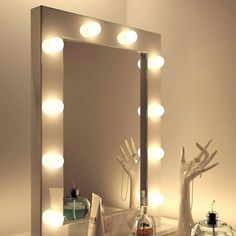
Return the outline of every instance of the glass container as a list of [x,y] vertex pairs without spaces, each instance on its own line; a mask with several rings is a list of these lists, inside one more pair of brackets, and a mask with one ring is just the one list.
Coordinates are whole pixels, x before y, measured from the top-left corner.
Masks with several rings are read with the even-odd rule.
[[79,189],[73,188],[72,188],[71,192],[71,196],[65,197],[64,200],[64,214],[65,220],[69,221],[74,220],[85,218],[88,214],[90,210],[90,203],[88,199],[79,195]]
[[201,221],[193,226],[191,233],[191,236],[211,236],[209,235],[218,236],[234,236],[234,233],[231,227],[231,226],[220,220],[218,220],[218,216],[217,212],[213,211],[213,208],[212,210],[208,212],[206,216],[208,218],[205,220]]

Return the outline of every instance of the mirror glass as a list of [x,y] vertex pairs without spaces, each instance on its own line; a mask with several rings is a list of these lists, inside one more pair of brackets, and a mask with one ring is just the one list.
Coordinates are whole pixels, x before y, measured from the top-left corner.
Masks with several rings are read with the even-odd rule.
[[125,196],[129,185],[128,178],[124,173],[122,184],[122,169],[115,156],[120,153],[119,145],[124,145],[124,140],[133,137],[136,147],[139,148],[140,136],[140,117],[137,111],[140,104],[140,73],[137,64],[140,57],[139,53],[135,51],[80,42],[65,41],[63,58],[64,64],[64,132],[64,196],[70,195],[74,178],[81,195],[87,197],[90,201],[92,192],[101,196],[105,205],[121,208],[128,208],[129,200],[129,194],[125,202],[121,200],[121,195]]

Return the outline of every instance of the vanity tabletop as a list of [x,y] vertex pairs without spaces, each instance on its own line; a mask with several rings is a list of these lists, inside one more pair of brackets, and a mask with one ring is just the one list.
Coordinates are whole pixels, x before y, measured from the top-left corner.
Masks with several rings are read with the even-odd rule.
[[178,221],[176,220],[164,217],[161,217],[161,224],[158,228],[157,226],[157,236],[175,236],[177,231]]

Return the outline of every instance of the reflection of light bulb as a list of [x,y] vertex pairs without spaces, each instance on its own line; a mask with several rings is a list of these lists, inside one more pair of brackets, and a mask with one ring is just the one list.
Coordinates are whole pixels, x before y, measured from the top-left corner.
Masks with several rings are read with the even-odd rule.
[[80,33],[83,37],[87,38],[96,36],[100,34],[101,30],[101,25],[97,22],[91,22],[83,24],[80,28]]
[[161,193],[152,191],[148,193],[148,201],[150,205],[151,206],[155,206],[163,204],[164,200],[164,197]]
[[44,40],[42,44],[42,49],[45,53],[49,54],[61,51],[63,49],[64,45],[63,39],[62,39],[58,37],[52,37],[54,38],[49,38]]
[[[163,57],[159,56],[150,56],[152,57],[148,57],[148,69],[155,69],[160,68],[164,65],[164,61],[165,62]],[[140,59],[137,64],[137,65],[139,69],[141,68],[141,64]]]
[[137,34],[134,30],[130,30],[128,31],[120,32],[117,37],[117,41],[121,44],[123,45],[124,44],[128,44],[126,45],[132,44],[137,41]]
[[[165,110],[164,111],[164,107],[162,105],[156,104],[152,104],[148,106],[148,116],[153,117],[159,117],[163,115]],[[141,112],[140,106],[137,111],[140,116]]]
[[62,112],[64,108],[64,105],[62,101],[58,99],[48,99],[50,100],[45,100],[42,105],[42,109],[45,114],[52,115],[56,115]]
[[152,146],[148,148],[148,157],[152,160],[159,160],[163,158],[164,156],[164,150],[162,148],[158,147],[156,147]]
[[47,153],[43,155],[42,162],[45,167],[56,169],[62,167],[64,163],[64,159],[62,155],[57,153]]
[[64,218],[62,212],[55,210],[49,209],[45,211],[44,210],[42,217],[44,223],[49,225],[53,227],[58,227],[62,225],[63,225]]

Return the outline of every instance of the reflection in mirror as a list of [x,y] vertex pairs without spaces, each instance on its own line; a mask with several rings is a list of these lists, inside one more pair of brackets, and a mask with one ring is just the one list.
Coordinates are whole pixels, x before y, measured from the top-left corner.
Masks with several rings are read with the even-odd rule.
[[[108,47],[93,44],[65,41],[64,50],[64,123],[64,196],[69,196],[73,185],[74,178],[80,195],[91,200],[92,191],[101,196],[105,205],[111,206],[124,209],[129,207],[129,188],[130,188],[128,176],[124,173],[122,185],[122,169],[115,157],[120,151],[120,145],[124,145],[124,140],[133,137],[136,147],[139,147],[140,133],[140,117],[137,113],[137,109],[140,104],[140,77],[137,65],[139,58],[139,53],[135,51]],[[121,201],[125,196],[127,192],[128,194],[125,201]],[[139,188],[139,179],[137,179],[137,184]]]

